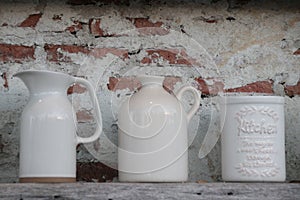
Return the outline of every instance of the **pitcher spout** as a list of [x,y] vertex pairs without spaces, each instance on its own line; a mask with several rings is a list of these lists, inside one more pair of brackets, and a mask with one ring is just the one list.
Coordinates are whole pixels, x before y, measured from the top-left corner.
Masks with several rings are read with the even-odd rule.
[[74,78],[71,76],[62,73],[44,70],[25,70],[27,71],[22,71],[15,74],[12,76],[15,77],[20,78],[24,83],[28,89],[31,94],[34,94],[48,92],[53,92],[66,93],[67,90],[70,85],[74,82]]

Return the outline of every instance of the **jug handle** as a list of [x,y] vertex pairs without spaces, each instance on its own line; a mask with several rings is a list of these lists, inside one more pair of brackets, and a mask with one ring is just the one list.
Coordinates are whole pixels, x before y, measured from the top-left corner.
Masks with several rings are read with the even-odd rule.
[[187,91],[188,91],[192,92],[194,100],[194,102],[192,106],[188,112],[187,113],[187,123],[189,123],[189,122],[193,116],[197,111],[200,105],[201,95],[201,94],[198,90],[191,86],[184,86],[178,90],[175,95],[181,102],[183,94]]
[[97,126],[96,130],[94,134],[88,137],[81,137],[77,135],[77,144],[82,143],[88,143],[92,142],[96,140],[100,137],[102,130],[102,119],[101,112],[97,98],[93,87],[90,82],[85,79],[76,77],[74,77],[74,83],[78,83],[84,85],[87,89],[91,98],[91,101],[94,108],[96,117],[95,118]]

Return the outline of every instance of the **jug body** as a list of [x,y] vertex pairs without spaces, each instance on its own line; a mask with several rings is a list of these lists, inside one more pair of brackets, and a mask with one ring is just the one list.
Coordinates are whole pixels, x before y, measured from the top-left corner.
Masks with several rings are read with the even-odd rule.
[[285,166],[284,117],[284,98],[276,96],[229,96],[224,98],[223,102],[224,126],[222,132],[221,142],[222,158],[222,177],[224,181],[284,181],[286,176]]
[[[28,89],[30,94],[29,100],[22,113],[20,123],[20,165],[19,174],[20,182],[76,182],[76,148],[77,144],[91,142],[99,138],[102,128],[101,115],[99,106],[93,89],[91,85],[87,80],[66,75],[61,73],[46,71],[28,70],[13,75],[19,78],[24,82]],[[74,83],[79,83],[84,85],[88,90],[92,100],[96,113],[95,117],[97,124],[97,128],[94,134],[89,137],[83,138],[76,134],[76,115],[70,101],[67,98],[67,88]]]
[[74,182],[76,175],[76,147],[77,143],[76,138],[76,126],[72,106],[65,95],[59,93],[57,94],[38,94],[31,97],[22,114],[20,128],[21,132],[20,139],[20,169],[19,173],[21,182],[33,181],[38,179],[41,181],[53,181]]
[[188,177],[188,142],[187,131],[188,117],[182,106],[180,101],[176,97],[165,90],[162,85],[164,77],[144,76],[139,78],[142,84],[142,88],[125,101],[123,103],[119,110],[118,119],[119,130],[118,139],[119,148],[118,149],[118,160],[119,180],[129,182],[177,182],[186,181]]

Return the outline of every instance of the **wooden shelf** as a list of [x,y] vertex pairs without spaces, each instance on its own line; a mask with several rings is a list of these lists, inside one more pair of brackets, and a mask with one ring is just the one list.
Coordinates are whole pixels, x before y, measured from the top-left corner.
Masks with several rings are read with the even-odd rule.
[[300,198],[300,184],[296,183],[200,183],[202,184],[194,183],[73,183],[51,184],[23,184],[18,183],[14,184],[0,184],[0,199],[19,199],[25,200],[32,199],[36,200],[41,199],[104,199],[108,200],[131,199],[137,200],[160,199],[187,199],[191,200],[196,199],[212,199],[216,200],[237,199],[241,200],[250,199],[268,199],[272,200],[283,199],[285,200],[290,199],[295,200]]

